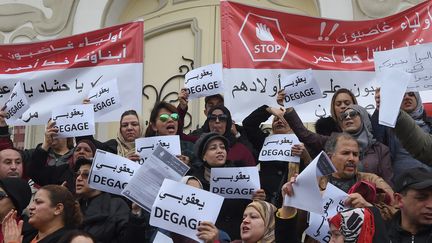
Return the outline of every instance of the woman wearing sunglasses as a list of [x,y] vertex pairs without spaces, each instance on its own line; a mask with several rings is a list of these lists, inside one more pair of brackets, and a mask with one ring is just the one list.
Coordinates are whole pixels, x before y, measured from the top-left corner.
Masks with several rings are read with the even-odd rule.
[[135,153],[135,139],[142,137],[142,126],[140,123],[138,115],[135,110],[129,110],[124,112],[121,116],[120,123],[120,128],[117,135],[116,139],[111,139],[105,142],[101,142],[97,140],[95,140],[93,136],[88,136],[76,137],[77,142],[83,139],[86,139],[91,141],[95,144],[96,148],[116,154],[127,158],[136,161],[140,159]]
[[[166,102],[163,101],[156,103],[150,114],[149,124],[145,132],[145,137],[160,136],[172,135],[176,135],[178,130],[178,124],[179,116],[176,107]],[[193,145],[191,142],[180,140],[182,155],[177,155],[178,158],[187,164],[194,159],[193,152]]]
[[234,162],[238,166],[255,166],[256,162],[255,158],[252,152],[243,143],[239,142],[231,131],[232,124],[232,120],[230,111],[224,106],[217,106],[210,109],[208,113],[207,119],[203,127],[203,131],[207,133],[210,132],[215,132],[225,137],[229,141],[228,146],[228,150],[227,159]]
[[[381,177],[390,185],[392,185],[391,180],[393,176],[392,164],[390,154],[388,147],[375,139],[372,134],[372,127],[369,114],[367,112],[364,108],[358,105],[349,105],[345,111],[340,114],[339,124],[343,132],[346,132],[352,135],[360,143],[360,166],[359,171],[373,173]],[[284,116],[292,129],[301,142],[302,142],[307,146],[317,151],[323,150],[329,136],[326,136],[311,132],[306,128],[296,112],[293,108],[289,108]]]

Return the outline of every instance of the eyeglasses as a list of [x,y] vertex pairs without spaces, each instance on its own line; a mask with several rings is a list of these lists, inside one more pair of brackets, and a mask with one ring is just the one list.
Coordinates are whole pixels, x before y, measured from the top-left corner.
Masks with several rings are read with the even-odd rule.
[[208,119],[211,121],[217,121],[215,120],[223,121],[227,121],[228,117],[226,114],[222,114],[216,115],[210,114],[212,115],[209,115]]
[[174,121],[178,121],[179,119],[179,115],[177,113],[174,113],[170,114],[162,114],[159,116],[159,120],[163,122],[169,121],[167,120],[170,118]]
[[340,116],[341,121],[348,119],[348,117],[352,119],[353,118],[354,118],[359,115],[359,112],[355,110],[352,110],[348,112],[341,113],[341,118]]
[[78,178],[80,175],[83,180],[87,180],[89,176],[90,173],[87,171],[85,171],[81,172],[79,171],[75,173],[75,178]]
[[7,196],[6,192],[2,191],[0,191],[0,200],[1,200],[8,197],[8,194]]

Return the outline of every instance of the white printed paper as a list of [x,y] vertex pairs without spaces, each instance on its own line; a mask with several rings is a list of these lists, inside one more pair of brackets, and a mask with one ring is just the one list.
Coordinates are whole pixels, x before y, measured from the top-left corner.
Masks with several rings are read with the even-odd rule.
[[284,201],[284,205],[293,207],[301,209],[306,211],[313,212],[319,214],[323,214],[322,198],[318,184],[317,177],[327,175],[332,173],[336,171],[330,160],[324,152],[321,152],[301,173],[297,176],[296,181],[292,186],[293,186],[294,195],[290,197],[285,196]]
[[280,81],[285,92],[284,105],[286,108],[309,102],[310,101],[322,98],[321,90],[317,82],[312,73],[311,69],[302,71],[293,74]]
[[59,129],[57,135],[59,137],[74,137],[90,135],[95,135],[95,121],[94,116],[93,105],[87,104],[85,105],[74,105],[63,107],[58,107],[52,111],[52,120],[56,123],[55,126]]
[[98,149],[95,154],[93,161],[88,183],[90,187],[98,190],[114,194],[121,195],[121,192],[136,172],[140,166],[139,164],[125,158],[121,156],[104,151]]
[[217,63],[197,68],[190,71],[185,75],[185,87],[187,90],[190,99],[213,95],[223,93],[222,67],[221,63]]
[[199,222],[206,221],[212,222],[214,225],[218,217],[224,199],[222,197],[198,188],[192,187],[176,181],[165,179],[162,184],[152,207],[150,220],[150,224],[153,226],[165,229],[185,236],[200,242],[196,235],[198,233],[197,229]]
[[377,74],[377,79],[381,79],[382,73],[389,72],[393,72],[396,70],[406,73],[409,80],[408,89],[410,91],[415,91],[428,90],[432,89],[432,43],[427,43],[425,44],[413,45],[411,46],[384,51],[374,52],[375,71]]
[[152,154],[134,175],[122,192],[122,195],[134,202],[147,211],[150,212],[155,199],[161,186],[163,181],[165,178],[177,181],[180,181],[182,177],[186,174],[189,169],[190,168],[162,147],[158,145]]
[[136,153],[140,155],[140,164],[144,164],[145,161],[149,158],[156,148],[158,146],[160,146],[167,150],[170,153],[174,155],[181,155],[181,150],[180,139],[178,135],[170,135],[166,136],[159,136],[139,138],[135,140]]
[[330,227],[328,222],[328,218],[322,215],[314,213],[310,212],[312,213],[309,213],[309,225],[305,232],[308,235],[321,243],[328,243],[330,240],[331,236],[330,231]]
[[410,76],[408,73],[398,70],[394,70],[390,71],[382,72],[380,76],[381,87],[380,94],[379,124],[394,128],[400,110],[400,106],[407,88],[409,81]]
[[17,82],[14,87],[11,94],[5,104],[6,119],[5,117],[5,119],[7,124],[9,124],[14,121],[15,121],[23,115],[25,111],[27,111],[30,107],[21,84],[21,82]]
[[95,117],[97,118],[118,108],[121,107],[120,97],[118,87],[117,79],[113,79],[97,86],[91,89],[89,93],[88,98],[94,106]]
[[296,144],[300,144],[299,140],[295,134],[274,134],[276,135],[271,135],[266,138],[263,145],[259,155],[259,161],[280,161],[293,162],[300,163],[300,157],[292,155],[291,147]]
[[222,196],[226,198],[247,199],[252,199],[253,193],[259,189],[260,189],[260,183],[258,171],[257,167],[236,167],[232,168],[227,167],[227,168],[211,168],[210,185],[210,190],[211,192]]

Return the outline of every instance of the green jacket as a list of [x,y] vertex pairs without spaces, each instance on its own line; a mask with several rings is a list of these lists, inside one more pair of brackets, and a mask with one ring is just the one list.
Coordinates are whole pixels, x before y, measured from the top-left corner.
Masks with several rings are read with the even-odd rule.
[[432,167],[432,135],[424,132],[407,113],[401,110],[399,115],[395,126],[394,131],[396,135],[405,149],[416,159]]

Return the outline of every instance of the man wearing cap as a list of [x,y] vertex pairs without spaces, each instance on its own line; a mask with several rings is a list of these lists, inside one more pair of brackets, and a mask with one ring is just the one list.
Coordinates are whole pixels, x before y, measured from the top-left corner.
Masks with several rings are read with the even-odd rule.
[[[29,186],[25,180],[18,178],[4,178],[0,180],[0,222],[2,222],[5,216],[13,209],[17,210],[17,215],[21,216],[23,211],[28,205],[30,201],[32,195],[31,190]],[[0,232],[0,242],[3,242],[3,236]]]
[[389,223],[387,228],[390,238],[393,243],[400,242],[432,242],[432,173],[422,168],[413,168],[404,173],[396,180],[395,187],[396,192],[394,196],[397,204],[400,209],[394,216]]

